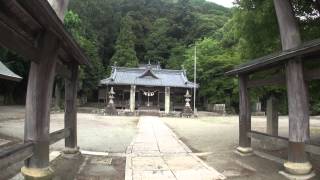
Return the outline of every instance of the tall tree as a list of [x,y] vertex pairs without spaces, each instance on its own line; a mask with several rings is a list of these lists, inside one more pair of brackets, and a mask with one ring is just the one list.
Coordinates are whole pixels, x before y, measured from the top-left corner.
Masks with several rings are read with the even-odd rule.
[[111,61],[113,64],[115,63],[120,66],[133,67],[137,66],[139,62],[139,61],[136,55],[135,46],[135,42],[136,38],[134,34],[132,29],[133,23],[132,18],[128,15],[126,15],[126,16],[122,18],[121,23],[120,31],[116,44],[116,51],[112,58],[111,57]]

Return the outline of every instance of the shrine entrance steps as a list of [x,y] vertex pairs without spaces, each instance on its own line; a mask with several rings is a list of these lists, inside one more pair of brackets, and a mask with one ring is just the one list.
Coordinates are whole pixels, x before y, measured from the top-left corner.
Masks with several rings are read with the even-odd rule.
[[126,155],[126,162],[125,179],[128,180],[150,179],[155,180],[185,180],[190,179],[192,180],[197,179],[201,180],[224,179],[226,178],[214,169],[205,164],[203,161],[193,154],[191,150],[181,141],[177,137],[158,117],[151,117],[145,116],[140,118],[138,125],[138,133],[127,150]]
[[137,111],[138,115],[141,116],[160,116],[160,111],[159,107],[155,106],[150,106],[152,107],[139,107],[139,109]]

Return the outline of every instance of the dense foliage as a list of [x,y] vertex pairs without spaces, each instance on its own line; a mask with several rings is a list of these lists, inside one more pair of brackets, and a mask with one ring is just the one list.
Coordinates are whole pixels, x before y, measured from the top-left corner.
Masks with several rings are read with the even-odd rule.
[[[70,10],[66,16],[65,21],[66,28],[71,32],[92,61],[92,67],[81,67],[81,91],[87,96],[92,96],[99,80],[110,73],[110,67],[115,64],[119,66],[136,66],[140,63],[161,63],[163,68],[181,69],[183,65],[187,70],[189,79],[193,81],[193,72],[195,45],[197,50],[197,81],[200,85],[199,95],[209,103],[226,103],[231,111],[236,111],[238,102],[238,87],[236,78],[224,76],[224,73],[240,63],[281,50],[281,46],[276,16],[272,0],[235,0],[235,7],[229,9],[204,0],[75,0],[71,0],[69,8]],[[320,33],[319,2],[310,0],[291,0],[294,12],[299,23],[303,41],[319,38]],[[284,87],[265,87],[252,90],[252,101],[264,101],[272,94],[279,97],[281,110],[285,114],[287,110],[286,93]],[[22,58],[3,49],[0,54],[0,58],[11,68],[26,79],[28,71],[28,64],[22,61],[13,61]],[[320,112],[320,103],[319,82],[311,82],[310,89],[312,110],[315,114]],[[280,69],[274,69],[271,73],[283,73]],[[261,74],[256,76],[265,76]]]

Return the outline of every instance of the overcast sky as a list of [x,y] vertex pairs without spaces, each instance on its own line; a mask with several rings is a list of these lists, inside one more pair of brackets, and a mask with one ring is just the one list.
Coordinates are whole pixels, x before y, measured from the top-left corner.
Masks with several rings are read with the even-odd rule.
[[232,2],[235,0],[206,0],[208,1],[215,2],[217,4],[227,7],[232,7],[233,6]]

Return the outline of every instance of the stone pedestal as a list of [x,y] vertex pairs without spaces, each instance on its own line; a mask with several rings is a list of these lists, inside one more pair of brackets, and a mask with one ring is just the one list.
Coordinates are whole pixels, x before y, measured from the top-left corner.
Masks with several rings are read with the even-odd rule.
[[22,167],[21,170],[22,175],[24,176],[25,180],[51,180],[53,177],[53,171],[50,167],[44,168],[34,168]]
[[253,149],[250,147],[240,147],[240,146],[236,148],[236,153],[242,156],[249,156],[253,154]]
[[108,104],[106,107],[105,111],[107,115],[118,115],[118,113],[116,109],[114,104]]

